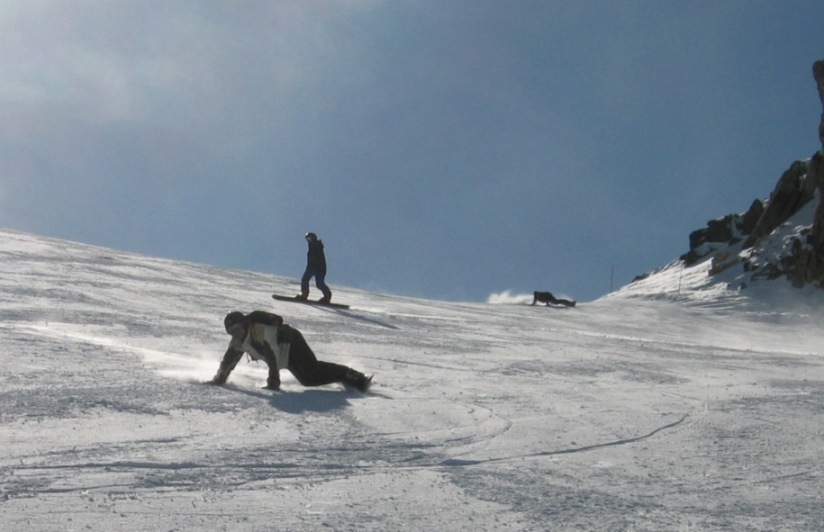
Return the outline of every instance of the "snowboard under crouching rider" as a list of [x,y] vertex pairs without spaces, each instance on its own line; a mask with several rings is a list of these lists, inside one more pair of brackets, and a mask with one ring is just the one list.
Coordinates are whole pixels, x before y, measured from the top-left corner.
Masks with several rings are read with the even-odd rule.
[[238,311],[229,312],[223,321],[226,331],[232,338],[215,376],[209,384],[223,385],[245,352],[253,359],[265,361],[269,369],[266,389],[279,390],[280,386],[279,370],[288,369],[302,385],[307,387],[338,383],[353,387],[364,393],[368,388],[372,378],[347,366],[318,360],[299,330],[283,323],[282,317],[272,313],[257,310],[245,315]]

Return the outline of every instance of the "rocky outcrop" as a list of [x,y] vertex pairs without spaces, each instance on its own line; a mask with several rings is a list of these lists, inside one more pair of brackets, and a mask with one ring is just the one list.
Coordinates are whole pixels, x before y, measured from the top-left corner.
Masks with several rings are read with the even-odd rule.
[[[824,109],[824,60],[818,61],[813,65],[813,75],[815,80],[816,80],[818,91],[822,106]],[[824,150],[824,110],[823,108],[819,128],[819,139],[822,146],[822,150]]]
[[768,201],[768,205],[760,217],[745,243],[743,248],[750,248],[758,241],[771,233],[779,226],[785,222],[806,204],[814,198],[817,184],[815,179],[810,179],[809,170],[810,161],[795,161],[779,180]]
[[[693,232],[690,236],[690,250],[682,258],[688,266],[711,257],[713,261],[710,273],[717,274],[736,264],[743,264],[743,271],[751,273],[751,279],[774,279],[786,276],[796,288],[811,284],[824,289],[824,162],[822,155],[824,151],[824,61],[817,61],[812,68],[822,105],[822,114],[818,132],[822,148],[807,161],[796,161],[785,171],[767,200],[755,200],[748,211],[742,214],[733,214],[708,222],[707,227]],[[803,228],[790,237],[784,236],[781,244],[784,250],[781,256],[765,258],[756,256],[757,249],[768,247],[763,245],[775,231],[812,201],[818,202],[811,225]]]
[[736,245],[745,237],[751,234],[764,213],[764,204],[761,200],[755,199],[748,211],[742,214],[730,214],[722,218],[709,221],[706,228],[694,231],[689,235],[690,251],[680,258],[685,261],[687,266],[693,265],[721,248],[726,248]]
[[811,242],[810,243],[814,248],[819,250],[824,249],[824,195],[821,195],[824,188],[824,152],[819,152],[817,156],[812,159],[810,165],[809,173],[817,180],[819,189],[819,204],[814,216],[812,228]]
[[817,182],[819,202],[813,217],[813,221],[811,227],[802,231],[794,240],[789,254],[781,259],[781,270],[790,280],[795,287],[800,288],[808,284],[812,284],[820,288],[824,288],[824,201],[820,201],[824,198],[824,162],[822,162],[822,152],[818,152],[810,161],[808,176],[809,180]]

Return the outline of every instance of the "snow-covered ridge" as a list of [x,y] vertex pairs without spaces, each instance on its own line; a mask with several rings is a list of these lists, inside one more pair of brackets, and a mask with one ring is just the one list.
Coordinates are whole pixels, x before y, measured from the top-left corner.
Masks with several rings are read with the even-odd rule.
[[818,203],[817,198],[801,208],[798,212],[751,248],[743,249],[743,239],[737,238],[738,242],[731,244],[719,242],[705,249],[706,253],[703,259],[690,266],[682,257],[644,276],[608,295],[605,299],[616,298],[644,298],[674,300],[690,303],[714,305],[739,305],[742,312],[758,307],[781,305],[790,308],[801,305],[824,308],[824,291],[812,284],[796,289],[786,277],[769,279],[761,273],[770,265],[777,265],[791,253],[794,242],[801,241],[809,231]]
[[824,288],[819,277],[824,273],[817,259],[821,252],[816,243],[822,230],[815,221],[821,208],[821,156],[817,153],[817,160],[797,161],[784,175],[769,199],[755,202],[748,213],[731,215],[710,221],[707,229],[695,231],[690,237],[691,250],[679,259],[637,279],[607,297],[631,297],[677,299],[687,302],[716,304],[758,306],[782,304],[790,307],[801,304],[817,307],[824,305]]
[[[332,285],[336,300],[353,306],[346,311],[275,302],[270,293],[294,293],[298,279],[159,259],[0,229],[0,445],[0,530],[28,530],[359,530],[814,530],[823,520],[820,434],[824,423],[824,361],[818,315],[793,310],[779,311],[740,301],[731,306],[709,304],[709,290],[700,290],[700,266],[680,272],[676,263],[643,281],[704,295],[706,305],[686,305],[671,298],[634,297],[625,291],[573,309],[533,306],[515,298],[502,298],[498,304],[440,302],[370,293]],[[283,371],[283,392],[260,391],[267,373],[260,364],[241,362],[224,388],[198,384],[214,374],[227,343],[221,320],[228,310],[272,309],[304,333],[319,357],[376,373],[372,393],[364,396],[334,385],[307,390]]]
[[[692,232],[689,236],[690,249],[680,259],[641,277],[611,296],[630,297],[677,298],[692,302],[705,300],[744,303],[797,305],[801,299],[807,305],[820,306],[822,297],[814,292],[824,292],[824,168],[824,111],[818,130],[822,148],[808,159],[794,161],[782,175],[768,198],[754,200],[746,213],[736,213],[708,221],[706,227]],[[816,61],[812,68],[821,103],[824,107],[824,61]],[[793,295],[787,292],[787,282],[801,291]]]

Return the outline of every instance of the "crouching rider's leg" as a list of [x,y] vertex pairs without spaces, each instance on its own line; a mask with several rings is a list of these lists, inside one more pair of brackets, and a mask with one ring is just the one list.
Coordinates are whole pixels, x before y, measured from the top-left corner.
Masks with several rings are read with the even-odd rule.
[[312,350],[308,345],[300,331],[288,326],[282,326],[281,330],[290,342],[288,369],[302,385],[309,387],[320,386],[335,383],[342,383],[362,391],[367,390],[370,380],[362,373],[344,365],[329,362],[319,361]]

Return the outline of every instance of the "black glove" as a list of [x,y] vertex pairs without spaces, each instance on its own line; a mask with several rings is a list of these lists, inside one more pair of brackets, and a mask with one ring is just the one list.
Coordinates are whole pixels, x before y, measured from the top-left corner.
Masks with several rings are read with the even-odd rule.
[[264,389],[275,390],[280,390],[280,380],[276,370],[274,371],[270,371],[270,374],[267,380],[267,384]]

